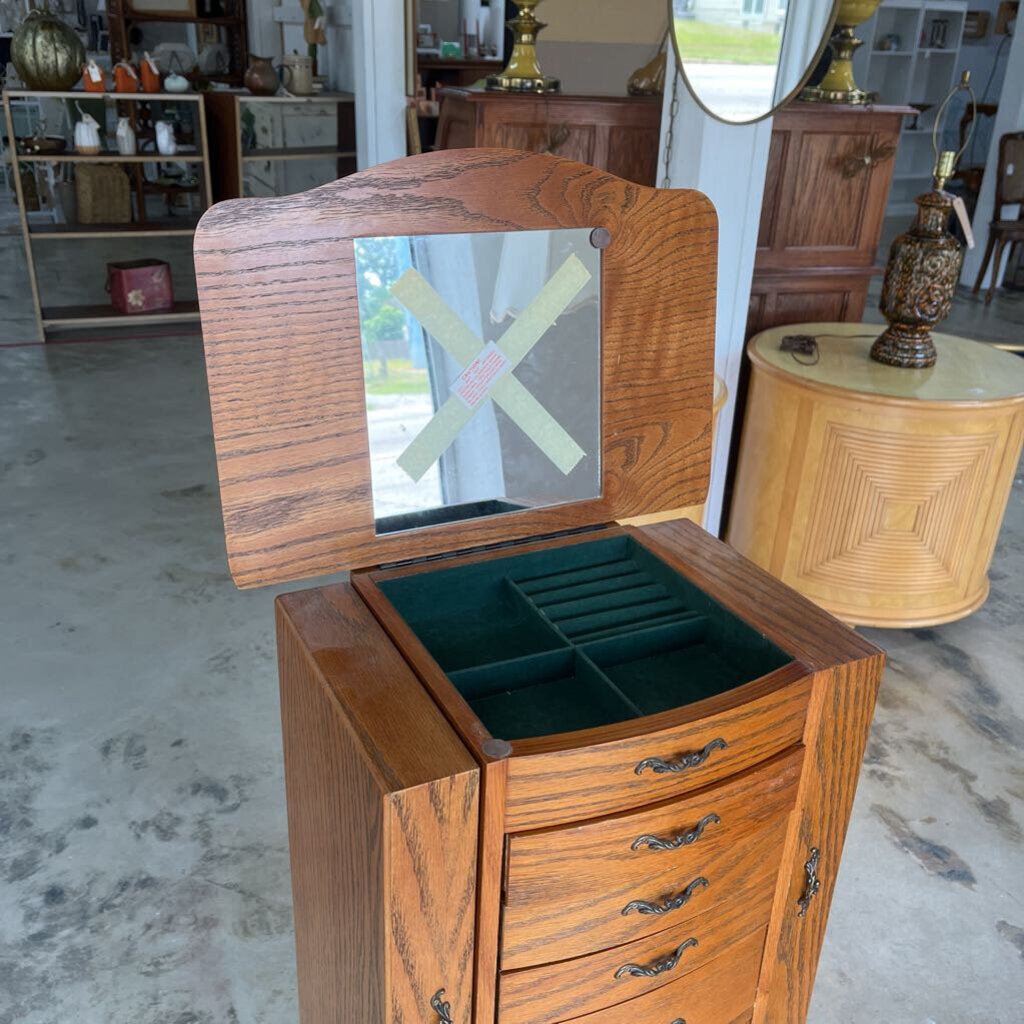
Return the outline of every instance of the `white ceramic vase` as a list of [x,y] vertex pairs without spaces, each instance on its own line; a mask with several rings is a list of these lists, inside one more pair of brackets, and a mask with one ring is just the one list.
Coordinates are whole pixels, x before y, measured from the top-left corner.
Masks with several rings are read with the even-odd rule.
[[92,116],[82,111],[79,106],[80,120],[75,124],[74,133],[75,150],[80,154],[89,155],[99,154],[101,148],[101,143],[98,124]]
[[176,154],[177,150],[177,146],[172,125],[165,121],[155,121],[156,142],[158,151],[161,155],[168,156],[172,156]]
[[131,123],[131,119],[127,117],[119,117],[116,133],[117,148],[120,155],[135,155],[137,150],[136,140],[136,136]]

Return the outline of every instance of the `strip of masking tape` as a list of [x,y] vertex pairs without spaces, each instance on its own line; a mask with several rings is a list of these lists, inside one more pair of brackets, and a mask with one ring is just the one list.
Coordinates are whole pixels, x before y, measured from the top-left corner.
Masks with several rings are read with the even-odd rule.
[[[572,253],[496,345],[509,361],[508,371],[493,384],[487,393],[565,475],[587,454],[532,394],[510,372],[529,352],[591,277],[579,258]],[[419,273],[410,267],[390,291],[433,337],[465,368],[485,349],[484,344]],[[450,445],[479,408],[479,404],[471,408],[453,395],[442,407],[399,457],[396,463],[417,482]]]

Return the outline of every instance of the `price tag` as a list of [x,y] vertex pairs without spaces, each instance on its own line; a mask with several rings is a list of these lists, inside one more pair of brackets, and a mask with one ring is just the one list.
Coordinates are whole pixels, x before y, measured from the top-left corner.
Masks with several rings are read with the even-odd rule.
[[90,79],[94,82],[100,82],[102,79],[102,74],[95,61],[89,61],[88,66],[88,72]]
[[963,231],[966,241],[967,247],[972,250],[975,246],[975,242],[972,229],[963,198],[956,195],[953,199],[953,209]]

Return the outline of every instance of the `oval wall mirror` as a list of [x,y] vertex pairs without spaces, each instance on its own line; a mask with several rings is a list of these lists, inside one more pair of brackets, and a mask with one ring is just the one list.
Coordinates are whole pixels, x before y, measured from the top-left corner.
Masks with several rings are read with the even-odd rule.
[[841,0],[667,0],[677,64],[693,97],[708,114],[727,123],[746,124],[769,116],[796,94],[810,76],[825,51]]

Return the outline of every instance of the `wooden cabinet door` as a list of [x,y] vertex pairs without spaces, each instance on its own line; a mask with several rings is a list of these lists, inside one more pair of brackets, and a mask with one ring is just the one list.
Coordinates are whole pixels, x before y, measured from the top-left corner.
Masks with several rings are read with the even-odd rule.
[[839,107],[827,112],[802,110],[799,105],[777,115],[771,144],[755,268],[757,272],[806,267],[869,267],[874,262],[892,175],[901,114],[868,112]]

